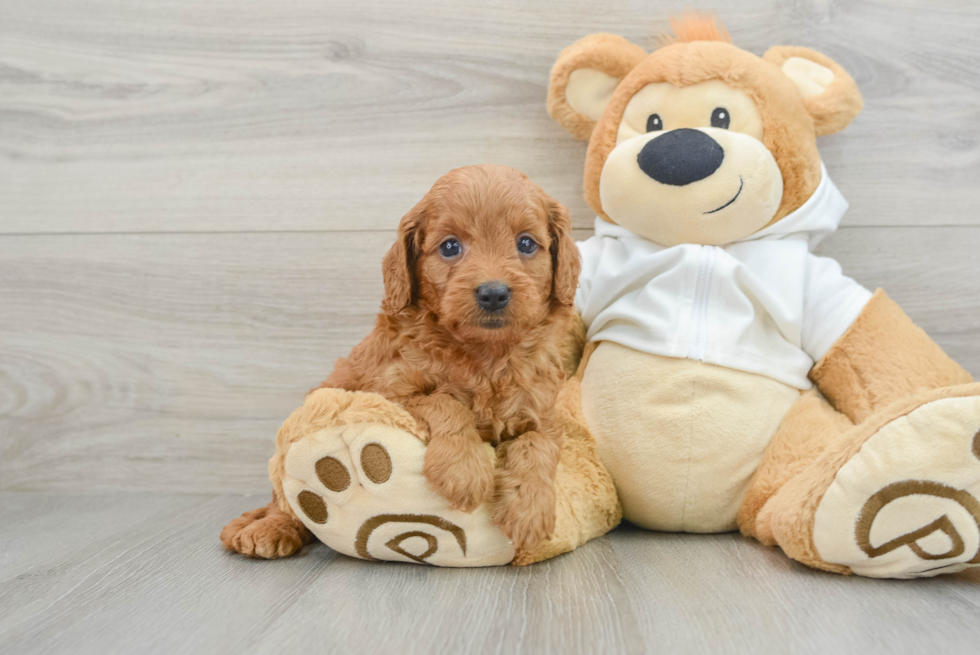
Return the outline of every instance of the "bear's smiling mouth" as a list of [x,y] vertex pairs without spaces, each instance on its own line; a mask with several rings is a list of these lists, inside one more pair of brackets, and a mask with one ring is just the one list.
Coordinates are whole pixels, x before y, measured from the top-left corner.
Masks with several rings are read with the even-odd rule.
[[739,196],[742,190],[744,185],[744,180],[740,175],[740,186],[737,192],[734,197],[723,205],[713,210],[709,211],[703,212],[703,214],[712,214],[722,210],[723,209],[734,203]]

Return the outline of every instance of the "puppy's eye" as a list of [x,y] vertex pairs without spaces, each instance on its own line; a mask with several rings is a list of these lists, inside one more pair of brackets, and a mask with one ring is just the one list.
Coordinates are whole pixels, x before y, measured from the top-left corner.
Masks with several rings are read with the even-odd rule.
[[518,251],[524,254],[533,254],[538,249],[538,245],[530,236],[520,236],[517,242],[517,247]]
[[728,129],[730,124],[730,115],[726,108],[718,107],[713,110],[711,117],[711,126],[717,128]]
[[447,258],[453,258],[459,255],[461,251],[461,247],[459,241],[453,237],[443,242],[440,246],[440,252],[443,257]]
[[646,131],[650,132],[663,130],[663,122],[659,114],[654,113],[649,116],[647,120]]

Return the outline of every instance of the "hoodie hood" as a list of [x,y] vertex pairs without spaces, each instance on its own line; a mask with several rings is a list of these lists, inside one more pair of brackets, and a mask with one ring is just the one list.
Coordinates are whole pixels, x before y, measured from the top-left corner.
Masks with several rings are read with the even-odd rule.
[[[830,179],[823,164],[821,162],[821,180],[814,192],[804,204],[775,223],[764,228],[733,243],[739,243],[766,240],[796,239],[805,240],[811,251],[821,241],[836,230],[848,208],[848,202]],[[597,217],[595,221],[595,235],[602,237],[643,239],[624,227],[612,224]]]

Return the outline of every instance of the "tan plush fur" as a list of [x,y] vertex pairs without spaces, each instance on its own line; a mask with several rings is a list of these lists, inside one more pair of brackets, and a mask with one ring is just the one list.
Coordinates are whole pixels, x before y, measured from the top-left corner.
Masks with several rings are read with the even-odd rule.
[[810,376],[833,406],[856,423],[863,421],[877,411],[918,390],[965,384],[973,381],[972,376],[945,354],[927,334],[913,323],[898,305],[879,289],[856,321],[812,370]]
[[599,216],[608,219],[602,209],[599,193],[599,183],[603,165],[615,145],[618,128],[627,104],[634,94],[650,83],[665,82],[679,86],[687,86],[711,80],[720,80],[745,92],[757,104],[765,126],[762,143],[772,152],[783,177],[784,193],[774,221],[799,207],[813,192],[820,180],[820,161],[816,146],[814,125],[795,86],[780,70],[748,52],[724,42],[697,41],[666,46],[649,55],[626,76],[618,87],[601,120],[593,132],[586,158],[584,186],[586,200]]
[[[834,480],[837,473],[860,449],[864,443],[891,421],[906,415],[928,403],[947,398],[968,397],[980,395],[980,384],[974,383],[942,388],[926,388],[904,397],[881,409],[850,430],[842,433],[825,447],[813,463],[789,481],[766,503],[756,520],[759,525],[754,529],[755,533],[765,538],[765,542],[777,544],[788,556],[809,566],[843,574],[851,573],[847,567],[826,562],[820,556],[813,541],[813,531],[816,512],[824,493]],[[801,447],[797,452],[803,453],[806,449]]]
[[763,507],[774,494],[789,481],[801,473],[819,457],[824,448],[853,425],[845,416],[835,411],[814,388],[803,394],[783,419],[778,432],[773,438],[753,478],[737,517],[738,526],[745,536],[754,537],[766,545],[775,545],[772,535],[764,526],[757,525],[756,518]]
[[285,459],[290,446],[312,432],[341,425],[368,423],[381,424],[401,429],[422,439],[417,423],[411,415],[391,403],[385,402],[383,397],[377,394],[360,392],[339,397],[335,395],[312,392],[308,394],[303,405],[292,413],[279,429],[276,438],[276,451],[269,463],[269,478],[273,485],[273,497],[282,512],[297,518],[282,492],[282,483],[286,474]]
[[[564,339],[574,325],[572,304],[580,267],[567,210],[516,170],[497,166],[472,166],[446,174],[402,220],[396,241],[383,261],[386,295],[374,331],[341,361],[321,386],[377,393],[400,404],[415,421],[413,431],[427,441],[424,472],[431,485],[456,508],[469,512],[490,499],[495,509],[494,519],[519,550],[527,550],[552,534],[555,528],[555,476],[561,452],[561,427],[555,416],[556,401],[564,379]],[[490,315],[477,305],[476,289],[490,281],[505,283],[511,292],[510,302],[501,313]],[[502,445],[496,470],[480,445],[485,442]],[[445,257],[440,248],[450,238],[461,244],[459,256]],[[532,253],[518,253],[517,244],[521,237],[530,237],[539,247]],[[281,461],[273,461],[270,473],[281,478]]]
[[744,535],[753,536],[768,545],[779,545],[789,556],[810,566],[847,574],[848,568],[826,563],[820,557],[812,540],[815,511],[840,468],[854,456],[863,444],[887,424],[934,400],[980,395],[980,384],[970,384],[973,379],[944,353],[883,291],[878,290],[856,321],[810,373],[820,393],[836,406],[840,413],[813,391],[806,393],[785,418],[756,473],[739,514],[739,526]]
[[[590,138],[584,177],[585,199],[598,216],[613,223],[602,207],[599,186],[603,165],[616,143],[618,128],[629,100],[647,84],[665,82],[682,87],[718,79],[748,94],[757,105],[765,126],[762,143],[772,152],[783,178],[784,192],[778,210],[770,223],[777,221],[803,204],[812,194],[820,180],[820,162],[815,136],[841,130],[861,111],[862,100],[853,79],[837,64],[824,55],[805,48],[773,47],[764,59],[731,45],[727,32],[711,17],[688,16],[675,22],[676,41],[638,60],[639,52],[621,38],[606,34],[589,35],[560,53],[553,68],[549,93],[549,113],[577,138]],[[572,72],[582,67],[603,70],[622,79],[597,125],[573,111],[564,100],[565,87]],[[785,59],[793,56],[807,58],[832,70],[836,77],[826,93],[804,100],[793,83],[779,68]],[[623,70],[635,59],[635,64],[626,75]]]
[[552,69],[548,91],[547,109],[552,118],[577,139],[588,140],[595,125],[594,120],[575,111],[567,102],[566,91],[571,73],[582,68],[588,68],[600,71],[618,79],[625,77],[647,54],[642,48],[617,35],[605,33],[596,33],[583,38],[562,51]]
[[674,358],[642,353],[612,342],[601,342],[591,354],[582,380],[582,411],[596,440],[602,462],[615,481],[625,519],[647,529],[690,532],[719,532],[735,529],[738,510],[755,472],[782,420],[801,394],[798,390],[763,376],[685,358]]
[[813,121],[817,136],[836,133],[844,129],[863,110],[863,99],[855,81],[845,69],[826,55],[808,48],[793,46],[776,46],[771,48],[763,55],[763,59],[779,68],[791,57],[798,57],[812,61],[833,71],[834,75],[833,82],[823,93],[804,99],[804,104]]
[[[848,574],[850,567],[822,560],[813,534],[824,495],[831,500],[824,509],[832,516],[820,525],[833,525],[836,508],[858,506],[885,488],[889,473],[861,478],[862,484],[883,486],[855,492],[854,477],[834,482],[846,464],[853,475],[886,460],[876,448],[904,424],[892,422],[928,405],[939,414],[921,413],[911,453],[942,449],[953,463],[949,471],[932,471],[936,476],[949,475],[949,486],[961,499],[976,491],[957,487],[967,474],[956,468],[963,438],[948,420],[944,428],[932,427],[945,406],[943,399],[980,397],[980,386],[879,290],[850,328],[812,369],[810,376],[817,388],[802,394],[784,417],[755,471],[736,520],[743,534],[779,546],[791,557],[810,566]],[[587,37],[564,51],[554,64],[548,109],[573,135],[590,138],[585,164],[584,189],[586,200],[599,217],[614,223],[603,209],[599,183],[604,172],[611,177],[617,169],[605,165],[619,138],[632,139],[645,134],[637,122],[635,102],[626,123],[623,117],[632,98],[649,85],[666,83],[681,88],[716,80],[747,95],[756,106],[762,123],[761,141],[774,157],[783,181],[783,193],[770,225],[800,207],[816,190],[822,170],[815,137],[843,130],[860,112],[864,102],[853,78],[831,58],[803,47],[774,46],[761,58],[732,45],[725,29],[709,16],[690,15],[672,22],[676,36],[622,74],[632,55],[624,41],[606,35]],[[595,87],[594,98],[609,99],[596,125],[568,115],[569,107],[561,108],[565,86],[576,70],[601,68],[592,62],[619,61],[616,78],[621,78],[610,96],[608,78],[579,76],[581,88]],[[848,515],[844,527],[820,528],[819,542],[846,554],[857,541]],[[695,116],[673,117],[674,125],[695,129],[708,127],[701,108]],[[589,361],[596,365],[596,344],[587,344],[575,380],[580,380]],[[924,571],[900,568],[869,568],[862,573],[918,574]],[[980,458],[980,436],[974,437],[970,416],[962,416],[969,437],[974,438],[973,453]],[[916,532],[896,534],[918,548]],[[902,467],[905,450],[886,451]],[[616,391],[616,375],[610,375],[601,388]],[[662,113],[659,127],[648,127],[647,132],[669,129]],[[629,212],[617,212],[611,199],[608,212],[626,218]],[[637,436],[633,428],[621,437],[625,443]],[[862,446],[880,433],[883,437],[861,452]],[[596,102],[580,104],[596,115]],[[586,400],[602,396],[586,387]],[[656,402],[647,404],[652,416],[658,412]],[[841,558],[857,568],[857,560]],[[639,484],[649,476],[635,476]],[[615,189],[606,179],[604,189]],[[603,438],[597,423],[593,428]]]

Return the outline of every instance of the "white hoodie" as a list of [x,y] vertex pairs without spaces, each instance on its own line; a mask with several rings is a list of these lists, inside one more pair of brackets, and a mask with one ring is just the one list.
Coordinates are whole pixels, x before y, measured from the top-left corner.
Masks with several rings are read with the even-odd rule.
[[739,241],[723,246],[679,245],[665,248],[597,217],[594,237],[578,243],[583,265],[575,305],[587,326],[589,341],[611,341],[645,353],[697,360],[766,376],[799,389],[811,388],[808,372],[858,316],[872,294],[843,273],[837,261],[813,255],[809,250],[836,228],[849,205],[821,167],[822,179],[814,193],[801,207],[774,224]]

